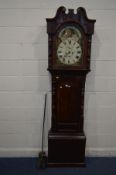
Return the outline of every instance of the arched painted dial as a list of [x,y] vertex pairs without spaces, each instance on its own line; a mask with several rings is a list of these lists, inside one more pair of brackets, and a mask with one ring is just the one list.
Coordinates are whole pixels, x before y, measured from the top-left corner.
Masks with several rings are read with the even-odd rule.
[[59,37],[61,41],[58,46],[57,51],[57,57],[60,63],[64,64],[69,65],[77,64],[80,60],[82,56],[82,47],[80,43],[80,40],[81,36],[80,31],[76,29],[73,27],[67,27],[60,33],[60,37]]

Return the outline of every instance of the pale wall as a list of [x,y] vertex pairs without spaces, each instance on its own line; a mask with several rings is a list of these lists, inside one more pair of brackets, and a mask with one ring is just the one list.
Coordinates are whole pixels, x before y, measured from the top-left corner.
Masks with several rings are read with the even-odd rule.
[[[0,156],[37,156],[39,149],[40,151],[41,137],[42,119],[44,99],[45,92],[51,90],[49,73],[46,71],[47,67],[47,54],[48,56],[47,45],[46,22],[45,18],[49,18],[54,17],[57,8],[62,5],[68,8],[75,8],[82,6],[86,8],[89,19],[90,18],[96,19],[95,32],[93,39],[91,59],[91,73],[89,73],[87,77],[85,101],[85,132],[87,136],[87,142],[86,155],[116,155],[116,78],[116,0],[0,0]],[[48,102],[47,117],[50,117],[50,91],[48,94]],[[47,119],[46,126],[46,130],[49,123]]]

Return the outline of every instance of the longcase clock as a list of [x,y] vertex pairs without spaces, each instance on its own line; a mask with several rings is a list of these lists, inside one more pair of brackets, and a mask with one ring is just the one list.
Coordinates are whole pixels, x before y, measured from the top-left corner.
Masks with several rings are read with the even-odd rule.
[[85,150],[86,138],[83,130],[84,116],[83,118],[84,102],[84,92],[86,76],[90,69],[90,61],[91,41],[92,35],[94,32],[94,24],[96,20],[88,19],[85,9],[80,6],[75,14],[73,9],[69,9],[67,14],[65,7],[60,7],[57,11],[55,18],[47,18],[48,48],[49,46],[48,59],[48,70],[51,74],[52,78],[52,107],[51,128],[48,134],[48,166],[84,166],[85,164]]

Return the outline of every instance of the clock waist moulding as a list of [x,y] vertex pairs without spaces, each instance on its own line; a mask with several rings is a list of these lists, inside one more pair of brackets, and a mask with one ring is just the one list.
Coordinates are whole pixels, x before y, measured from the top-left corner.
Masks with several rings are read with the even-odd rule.
[[48,134],[48,166],[51,167],[74,166],[85,166],[85,150],[86,138],[83,130],[84,116],[83,118],[84,104],[84,93],[86,76],[90,69],[90,63],[91,43],[92,35],[94,32],[94,24],[96,20],[88,19],[85,9],[81,7],[77,8],[77,13],[75,14],[73,9],[69,9],[67,14],[65,7],[59,7],[54,18],[46,18],[47,23],[48,43],[48,70],[51,74],[52,80],[52,107],[51,128]]

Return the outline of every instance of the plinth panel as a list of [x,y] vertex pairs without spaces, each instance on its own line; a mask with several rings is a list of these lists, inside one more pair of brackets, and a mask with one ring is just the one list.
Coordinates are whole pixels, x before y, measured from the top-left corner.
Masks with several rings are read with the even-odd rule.
[[84,134],[82,133],[75,134],[59,133],[61,134],[49,132],[48,141],[48,166],[84,166],[85,164],[85,148],[86,138]]

